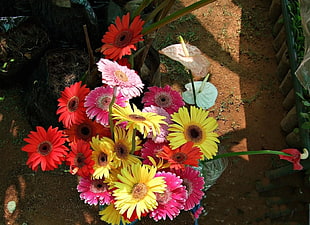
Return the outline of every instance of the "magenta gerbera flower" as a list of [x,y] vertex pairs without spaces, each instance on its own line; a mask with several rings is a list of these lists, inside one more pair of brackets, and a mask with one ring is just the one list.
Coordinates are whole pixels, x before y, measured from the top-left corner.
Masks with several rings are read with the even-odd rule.
[[152,139],[155,143],[162,143],[168,140],[166,138],[168,134],[168,124],[171,124],[172,123],[170,114],[168,114],[168,112],[162,108],[155,106],[148,106],[150,107],[146,107],[141,111],[144,112],[152,112],[162,116],[165,116],[166,119],[164,120],[167,124],[161,124],[160,127],[160,133],[155,136],[154,136],[152,131],[151,130],[147,136],[147,137]]
[[99,59],[101,60],[97,63],[99,72],[102,72],[102,82],[112,87],[119,87],[118,89],[122,94],[124,96],[130,99],[134,97],[140,96],[141,93],[144,85],[141,80],[140,76],[133,70],[128,68],[129,67],[119,65],[117,62],[113,62],[107,59]]
[[150,217],[157,221],[161,219],[166,219],[166,217],[168,217],[172,220],[177,216],[178,216],[181,210],[184,209],[185,199],[186,201],[187,193],[185,188],[186,187],[182,185],[182,180],[173,173],[169,172],[156,172],[158,173],[154,176],[157,177],[164,177],[167,187],[164,193],[155,193],[157,202],[158,202],[158,206],[155,210],[150,213]]
[[100,204],[98,205],[110,204],[113,198],[109,190],[108,189],[108,184],[104,182],[104,179],[96,179],[84,178],[82,177],[79,182],[78,186],[77,187],[78,192],[80,192],[80,198],[86,203],[90,205],[95,205]]
[[199,175],[200,173],[199,171],[194,169],[191,167],[185,167],[185,169],[183,170],[173,170],[177,176],[178,175],[183,181],[182,185],[183,184],[186,188],[187,192],[187,201],[186,199],[184,210],[187,210],[186,211],[191,209],[200,202],[204,194],[202,190],[204,186],[204,178]]
[[[86,108],[86,112],[87,116],[91,119],[95,118],[96,122],[97,122],[105,126],[109,124],[109,106],[113,97],[113,88],[112,88],[108,86],[105,87],[103,86],[96,88],[89,93],[86,97],[84,105]],[[120,93],[115,97],[115,104],[125,107],[127,99]]]
[[184,106],[184,102],[180,93],[174,90],[168,85],[167,84],[164,88],[160,87],[153,86],[148,88],[149,91],[145,93],[142,99],[142,103],[144,103],[144,106],[150,106],[152,105],[160,107],[164,109],[170,114],[177,112],[180,107]]
[[145,164],[152,165],[151,161],[148,158],[148,156],[152,157],[155,161],[157,164],[160,160],[160,159],[158,156],[157,158],[157,154],[163,150],[163,146],[165,146],[165,143],[156,143],[152,140],[151,139],[147,139],[147,140],[143,145],[142,149],[141,150],[141,156],[143,159],[143,164]]

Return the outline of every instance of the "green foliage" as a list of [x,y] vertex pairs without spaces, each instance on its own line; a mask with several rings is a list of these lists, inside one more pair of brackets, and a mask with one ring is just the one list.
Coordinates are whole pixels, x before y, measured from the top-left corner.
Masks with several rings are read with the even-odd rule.
[[303,59],[304,55],[304,50],[305,52],[304,45],[305,37],[304,37],[302,25],[301,20],[300,9],[300,5],[299,1],[293,0],[287,2],[290,3],[287,5],[291,20],[292,29],[294,36],[294,46],[297,56],[297,63],[300,64]]

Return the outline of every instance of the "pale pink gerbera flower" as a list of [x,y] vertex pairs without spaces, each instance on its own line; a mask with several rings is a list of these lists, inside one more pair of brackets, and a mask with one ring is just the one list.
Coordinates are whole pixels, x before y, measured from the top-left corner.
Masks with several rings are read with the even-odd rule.
[[163,150],[163,146],[165,146],[165,144],[163,143],[156,143],[152,140],[151,139],[147,139],[147,140],[143,145],[142,149],[141,150],[141,156],[144,160],[143,159],[143,164],[153,165],[152,164],[151,162],[148,158],[148,157],[152,157],[155,161],[157,164],[160,160],[160,159],[158,156],[157,158],[157,154]]
[[153,105],[164,109],[170,114],[177,112],[179,108],[185,105],[185,104],[182,99],[182,97],[180,93],[174,90],[168,85],[167,84],[164,88],[160,87],[153,86],[148,88],[149,91],[145,93],[142,99],[142,103],[144,103],[144,106],[149,106]]
[[122,66],[117,63],[118,62],[113,62],[107,59],[99,59],[101,60],[97,63],[99,72],[102,72],[102,82],[112,87],[119,87],[118,89],[122,94],[124,96],[130,99],[134,97],[140,96],[141,93],[144,85],[141,80],[140,76],[133,70],[130,69],[126,66]]
[[158,202],[158,206],[155,210],[150,213],[150,217],[157,221],[161,219],[166,219],[166,217],[168,217],[172,220],[177,216],[178,216],[181,210],[184,209],[185,199],[186,201],[187,193],[185,188],[186,187],[182,185],[182,180],[173,173],[169,172],[156,172],[158,173],[154,176],[157,177],[164,177],[167,187],[164,193],[155,193],[157,202]]
[[[105,87],[103,86],[96,88],[89,93],[86,97],[84,105],[86,108],[86,112],[87,116],[91,119],[95,118],[97,122],[105,126],[109,124],[109,106],[112,100],[113,96],[113,88],[112,88],[108,86]],[[127,99],[120,93],[115,97],[115,104],[125,107]]]
[[202,190],[204,186],[204,178],[200,176],[200,171],[196,170],[191,167],[185,167],[185,169],[183,170],[172,170],[174,171],[176,175],[180,176],[180,178],[184,180],[182,184],[186,187],[187,193],[187,201],[186,199],[184,210],[189,210],[196,206],[195,205],[199,204],[204,194]]
[[78,192],[81,192],[80,197],[86,203],[90,205],[98,205],[110,204],[113,198],[109,190],[108,189],[108,184],[104,182],[104,179],[95,179],[93,180],[89,178],[84,178],[82,177],[79,182],[78,186],[77,187]]
[[155,136],[154,136],[152,131],[149,132],[147,136],[147,138],[151,138],[155,143],[161,143],[167,141],[166,136],[167,138],[168,132],[168,125],[172,123],[170,114],[162,108],[154,106],[148,106],[150,107],[146,107],[141,111],[144,112],[152,112],[162,116],[166,116],[164,120],[167,124],[161,124],[160,127],[160,133]]

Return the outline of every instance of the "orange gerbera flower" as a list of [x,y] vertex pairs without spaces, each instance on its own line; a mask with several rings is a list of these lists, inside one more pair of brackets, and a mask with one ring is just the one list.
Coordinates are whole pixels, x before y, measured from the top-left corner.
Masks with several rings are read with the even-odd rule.
[[92,137],[99,135],[100,138],[104,136],[107,137],[111,137],[111,133],[109,128],[105,127],[98,123],[87,118],[84,118],[85,116],[82,118],[83,122],[77,125],[76,124],[72,125],[69,129],[65,129],[64,131],[67,136],[68,134],[68,141],[73,143],[77,141],[78,140],[83,140],[87,142],[91,141]]
[[139,16],[135,17],[129,26],[130,18],[130,14],[128,13],[122,17],[122,21],[119,16],[116,19],[115,24],[111,24],[108,28],[108,30],[105,34],[101,41],[105,44],[101,47],[101,51],[107,59],[111,59],[115,61],[122,58],[125,55],[131,55],[131,49],[136,50],[135,44],[139,42],[139,41],[143,41],[142,35],[141,33],[144,22]]
[[58,100],[59,104],[58,105],[59,109],[58,107],[56,114],[60,114],[59,118],[59,122],[62,122],[63,124],[66,128],[70,128],[73,124],[78,124],[82,122],[83,122],[84,115],[86,111],[86,109],[84,106],[85,98],[91,90],[85,86],[87,85],[82,85],[81,81],[70,86],[65,88],[63,92],[62,90],[61,96]]
[[64,145],[66,138],[63,137],[63,132],[58,130],[58,128],[53,128],[50,126],[47,131],[41,126],[37,126],[36,131],[31,131],[27,138],[24,138],[24,141],[29,143],[23,147],[22,146],[22,150],[28,153],[28,159],[26,164],[33,170],[36,171],[38,170],[38,166],[40,165],[43,171],[53,170],[59,166],[64,160],[64,158],[67,154],[67,147]]
[[177,148],[174,150],[167,146],[163,146],[162,151],[158,153],[158,157],[160,157],[167,160],[171,164],[169,168],[178,169],[184,169],[186,164],[187,165],[194,166],[194,167],[198,167],[199,159],[201,158],[202,154],[202,153],[198,147],[193,147],[194,143],[192,142],[188,142]]

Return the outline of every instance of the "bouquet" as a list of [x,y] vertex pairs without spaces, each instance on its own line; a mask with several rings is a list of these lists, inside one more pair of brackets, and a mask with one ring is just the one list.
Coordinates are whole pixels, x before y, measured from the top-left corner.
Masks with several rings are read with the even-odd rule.
[[[162,53],[182,63],[189,72],[189,82],[186,86],[186,91],[182,93],[172,89],[169,85],[163,87],[153,86],[146,87],[138,73],[134,68],[133,59],[137,43],[143,41],[144,31],[153,29],[155,23],[144,28],[145,23],[138,14],[125,13],[122,17],[117,17],[114,24],[110,25],[102,40],[103,44],[100,50],[103,56],[97,61],[96,66],[99,72],[102,85],[92,88],[80,80],[62,90],[59,100],[57,114],[63,126],[45,128],[38,126],[23,140],[28,143],[21,149],[28,153],[27,165],[34,171],[40,169],[44,171],[53,170],[64,164],[68,167],[68,171],[79,178],[77,187],[81,200],[90,205],[99,205],[99,214],[102,220],[113,225],[128,224],[148,216],[155,221],[168,219],[172,220],[179,215],[182,210],[191,212],[194,218],[198,218],[203,209],[200,204],[203,197],[206,179],[199,168],[202,164],[216,159],[244,154],[275,154],[294,163],[294,169],[303,169],[299,160],[308,156],[295,149],[287,149],[280,151],[267,150],[218,154],[220,139],[217,133],[218,125],[216,119],[209,116],[208,108],[214,104],[217,95],[216,88],[207,81],[208,62],[197,47],[187,44],[181,39],[181,43],[162,49]],[[141,98],[142,107],[138,107],[133,101],[137,97]],[[142,12],[142,3],[136,12]],[[142,1],[145,3],[153,1]]]

